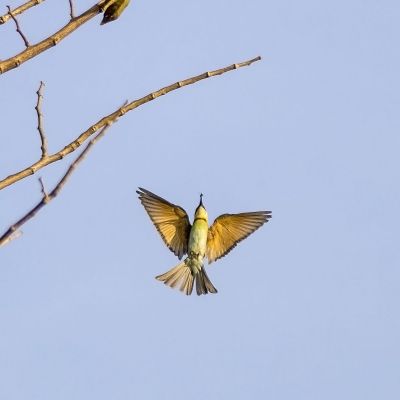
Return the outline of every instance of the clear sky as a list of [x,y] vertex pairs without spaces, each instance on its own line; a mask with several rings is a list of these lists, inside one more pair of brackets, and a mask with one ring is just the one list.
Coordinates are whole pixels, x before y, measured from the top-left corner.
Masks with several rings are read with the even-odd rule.
[[[0,398],[9,400],[242,399],[246,398],[284,400],[400,399],[400,252],[399,248],[400,204],[400,107],[399,1],[311,1],[219,0],[154,2],[133,0],[119,21],[99,27],[99,15],[57,46],[17,69],[0,76],[0,174],[2,178],[36,161],[41,156],[34,108],[39,80],[46,81],[43,110],[50,151],[55,152],[128,98],[132,100],[177,80],[260,55],[264,59],[252,66],[175,91],[132,112],[120,119],[76,171],[60,196],[23,228],[23,236],[0,250]],[[207,271],[219,294],[187,297],[153,279],[179,262],[164,245],[134,193],[140,185],[185,208],[191,217],[202,191],[211,221],[221,213],[266,210],[274,212],[272,220]],[[50,189],[73,160],[71,156],[0,192],[0,230],[5,229],[40,199],[39,175]],[[32,44],[55,31],[68,17],[68,1],[46,1],[19,18],[21,25]],[[4,59],[24,48],[11,23],[0,26],[0,58]],[[0,12],[22,2],[1,0]],[[86,10],[94,1],[75,1],[78,11]]]

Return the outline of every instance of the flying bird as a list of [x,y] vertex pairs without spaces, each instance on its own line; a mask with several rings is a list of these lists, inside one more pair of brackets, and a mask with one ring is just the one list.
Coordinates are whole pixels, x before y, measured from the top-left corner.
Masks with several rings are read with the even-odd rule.
[[102,25],[115,20],[121,15],[124,10],[128,5],[130,1],[131,0],[110,0],[109,2],[105,4],[103,9],[104,15],[102,20],[100,24]]
[[200,195],[200,202],[195,211],[193,223],[191,226],[186,211],[180,206],[173,204],[151,192],[139,187],[137,191],[140,200],[167,247],[181,260],[183,256],[188,255],[185,259],[172,269],[156,278],[172,288],[178,288],[188,296],[192,293],[194,282],[196,282],[196,291],[198,295],[210,293],[217,293],[217,289],[213,285],[207,275],[202,261],[207,258],[209,264],[225,256],[240,242],[268,221],[271,217],[271,211],[262,211],[220,215],[209,228],[208,223],[208,215],[202,201],[203,194]]

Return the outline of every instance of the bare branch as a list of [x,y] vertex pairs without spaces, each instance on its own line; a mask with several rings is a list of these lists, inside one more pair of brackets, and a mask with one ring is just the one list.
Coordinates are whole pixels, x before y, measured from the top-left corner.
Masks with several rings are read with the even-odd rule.
[[[30,8],[39,4],[45,0],[30,0],[20,6],[16,7],[15,9],[11,11],[13,16],[15,16],[24,12]],[[0,17],[0,25],[6,23],[11,17],[10,13],[8,13]]]
[[7,237],[6,235],[2,235],[4,236],[4,240],[1,240],[0,243],[0,247],[4,246],[13,240],[14,240],[22,236],[22,231],[18,230],[11,230],[12,228],[11,226],[8,232],[7,230]]
[[93,139],[91,139],[87,145],[81,153],[72,164],[71,164],[66,173],[62,178],[57,185],[53,190],[48,196],[50,201],[57,196],[64,186],[71,175],[77,167],[80,162],[85,158],[87,154],[96,143],[104,136],[106,131],[113,122],[108,122]]
[[8,12],[10,16],[13,20],[15,22],[16,28],[17,33],[20,35],[23,40],[25,45],[28,48],[30,46],[28,41],[26,37],[21,30],[17,19],[16,18],[12,13],[10,6],[7,6],[8,10]]
[[46,193],[43,182],[40,177],[39,180],[41,186],[42,198],[33,208],[14,224],[8,228],[6,232],[0,237],[0,248],[21,235],[23,233],[18,229],[35,216],[43,207],[54,199],[61,192],[67,181],[79,164],[85,157],[97,141],[101,139],[110,125],[114,120],[105,125],[97,135],[91,140],[80,154],[70,166],[64,175],[52,191],[48,194]]
[[38,125],[37,129],[38,129],[41,142],[41,148],[42,154],[41,158],[45,158],[48,154],[47,147],[47,139],[44,132],[43,123],[43,115],[41,111],[43,96],[42,92],[43,92],[44,83],[41,80],[39,88],[37,92],[37,103],[35,107],[37,114],[38,121]]
[[20,53],[6,60],[0,61],[0,75],[10,70],[18,67],[25,62],[34,57],[58,44],[61,41],[82,25],[97,15],[102,11],[102,6],[109,0],[102,0],[80,15],[72,19],[61,29],[49,37],[36,44],[30,46]]
[[261,60],[261,56],[244,62],[235,64],[219,69],[201,74],[175,83],[160,89],[145,96],[129,103],[125,106],[121,107],[109,115],[104,117],[91,126],[72,142],[54,154],[46,156],[25,169],[7,177],[0,181],[0,190],[12,184],[33,174],[40,169],[63,158],[74,151],[79,147],[91,136],[106,125],[130,111],[142,105],[179,88],[196,83],[198,81],[222,74],[246,66],[248,66],[257,61]]
[[74,19],[75,18],[75,14],[73,0],[69,0],[70,10],[70,15],[71,19]]
[[42,177],[39,177],[39,183],[41,188],[41,192],[43,196],[43,198],[46,198],[48,196],[45,189],[44,183]]

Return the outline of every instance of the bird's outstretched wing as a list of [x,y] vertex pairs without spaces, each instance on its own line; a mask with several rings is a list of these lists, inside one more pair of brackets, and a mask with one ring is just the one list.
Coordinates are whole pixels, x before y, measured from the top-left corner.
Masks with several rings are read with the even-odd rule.
[[187,253],[189,236],[191,227],[188,216],[184,209],[171,203],[147,190],[142,188],[137,191],[141,202],[162,238],[165,243],[172,252],[181,259],[183,255]]
[[251,212],[235,214],[224,214],[220,216],[214,221],[213,225],[209,228],[207,242],[207,254],[208,262],[211,263],[226,255],[240,242],[260,227],[271,218],[271,211],[259,211],[257,212]]

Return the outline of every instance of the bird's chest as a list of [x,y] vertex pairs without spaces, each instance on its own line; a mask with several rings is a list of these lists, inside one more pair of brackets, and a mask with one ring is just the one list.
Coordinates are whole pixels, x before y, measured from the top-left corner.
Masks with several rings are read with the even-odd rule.
[[204,256],[206,251],[207,240],[208,230],[208,224],[206,220],[200,219],[196,219],[193,224],[192,227],[189,238],[189,253],[192,252],[199,255]]

